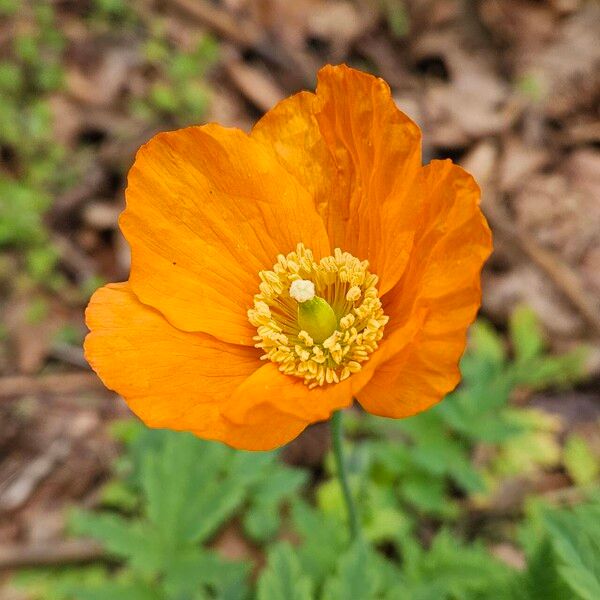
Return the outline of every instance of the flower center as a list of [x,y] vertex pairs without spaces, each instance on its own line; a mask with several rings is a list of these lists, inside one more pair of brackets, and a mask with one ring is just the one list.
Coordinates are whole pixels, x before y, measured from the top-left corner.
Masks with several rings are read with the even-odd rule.
[[248,312],[249,322],[257,328],[256,346],[265,352],[261,358],[273,361],[283,373],[299,377],[311,388],[342,381],[361,369],[361,365],[377,347],[388,319],[383,312],[377,289],[378,277],[368,271],[368,261],[361,261],[348,253],[336,248],[333,256],[328,256],[316,262],[311,251],[299,243],[295,252],[278,256],[272,271],[260,271],[259,293],[254,297],[254,306]]
[[335,313],[326,300],[315,295],[315,287],[312,281],[299,279],[292,281],[289,290],[289,295],[298,302],[298,324],[300,328],[308,333],[315,343],[320,344],[324,342],[338,327],[338,319]]

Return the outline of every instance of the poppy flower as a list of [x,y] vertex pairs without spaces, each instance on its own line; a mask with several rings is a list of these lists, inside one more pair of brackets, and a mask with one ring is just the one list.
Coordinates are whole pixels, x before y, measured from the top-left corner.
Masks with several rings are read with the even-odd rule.
[[491,251],[491,233],[479,207],[480,190],[470,175],[447,159],[421,166],[421,130],[394,105],[388,85],[380,79],[344,66],[326,66],[319,72],[316,93],[301,92],[275,105],[249,133],[212,124],[158,134],[139,150],[129,176],[120,227],[132,250],[129,281],[105,286],[94,294],[85,313],[90,332],[85,341],[86,358],[107,386],[122,395],[132,410],[149,426],[187,431],[243,449],[271,449],[294,439],[308,424],[325,419],[357,398],[365,410],[384,417],[405,418],[433,406],[457,385],[466,332],[480,305],[480,269]]

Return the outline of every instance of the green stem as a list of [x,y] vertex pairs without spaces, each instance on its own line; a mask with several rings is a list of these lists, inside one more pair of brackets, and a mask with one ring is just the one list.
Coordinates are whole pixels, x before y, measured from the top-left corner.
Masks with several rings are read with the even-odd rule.
[[333,413],[331,420],[331,428],[332,442],[337,474],[344,498],[347,510],[351,539],[355,540],[360,536],[360,531],[357,512],[354,501],[352,497],[348,481],[347,465],[344,457],[343,448],[343,437],[342,410]]

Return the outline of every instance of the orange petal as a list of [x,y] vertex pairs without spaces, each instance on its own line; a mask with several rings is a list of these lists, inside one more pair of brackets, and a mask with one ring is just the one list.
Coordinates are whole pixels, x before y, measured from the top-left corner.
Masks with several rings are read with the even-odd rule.
[[252,304],[252,296],[258,292],[258,271],[272,268],[278,254],[292,251],[298,242],[302,242],[319,256],[330,254],[326,232],[309,195],[276,159],[273,152],[239,130],[207,125],[157,135],[139,151],[128,178],[127,207],[120,220],[121,228],[132,249],[131,287],[142,302],[156,308],[176,327],[185,331],[204,331],[224,341],[251,345],[255,329],[248,323],[246,311]]
[[[126,282],[102,287],[94,294],[86,311],[86,322],[91,331],[85,341],[85,357],[109,389],[113,389],[123,396],[133,411],[150,426],[178,429],[194,427],[197,431],[210,430],[214,422],[220,420],[219,407],[247,377],[261,365],[256,350],[219,341],[205,334],[183,332],[171,326],[158,311],[140,303]],[[190,422],[189,413],[194,409],[198,423]]]
[[253,407],[246,413],[246,421],[242,424],[233,423],[226,418],[223,419],[223,428],[221,432],[216,432],[212,439],[219,439],[230,446],[238,449],[260,451],[272,450],[285,444],[296,438],[310,423],[281,412],[266,404],[261,404]]
[[378,368],[376,374],[359,394],[359,400],[366,410],[379,415],[398,418],[412,415],[428,408],[439,401],[458,384],[460,377],[458,363],[464,351],[467,328],[474,319],[480,304],[480,270],[492,249],[491,234],[486,221],[479,208],[479,188],[471,176],[449,161],[434,161],[423,169],[424,185],[429,193],[418,221],[422,224],[417,232],[413,251],[402,279],[383,299],[386,313],[391,317],[385,332],[391,336],[417,319],[423,319],[423,323],[412,341]]
[[366,363],[362,370],[340,383],[321,386],[310,389],[297,377],[282,374],[273,363],[267,363],[247,379],[237,389],[224,411],[225,417],[236,423],[249,423],[251,418],[250,412],[260,406],[267,406],[292,417],[310,422],[315,422],[328,419],[333,411],[350,406],[357,392],[368,382],[372,375],[373,369]]
[[309,423],[264,405],[251,408],[247,413],[253,424],[235,424],[222,417],[222,410],[238,386],[260,366],[257,350],[228,344],[204,334],[183,332],[171,326],[158,311],[139,302],[127,283],[109,285],[98,290],[93,296],[86,312],[86,321],[91,331],[85,341],[85,356],[107,387],[121,394],[131,409],[149,426],[190,431],[203,438],[220,440],[236,448],[251,450],[268,450],[283,444],[296,437]]
[[406,264],[412,244],[416,215],[421,196],[420,186],[421,152],[419,127],[395,107],[388,85],[382,80],[343,65],[338,67],[326,66],[319,73],[316,95],[304,92],[281,102],[258,122],[252,132],[252,137],[275,149],[281,162],[314,197],[315,204],[326,225],[331,244],[370,262],[371,270],[380,277],[380,293],[385,293],[398,281]]

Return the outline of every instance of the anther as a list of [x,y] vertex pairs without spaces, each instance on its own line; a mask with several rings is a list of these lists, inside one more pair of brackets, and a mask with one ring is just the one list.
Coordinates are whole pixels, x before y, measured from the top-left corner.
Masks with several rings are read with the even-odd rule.
[[285,255],[278,255],[273,270],[259,273],[259,292],[254,298],[254,306],[248,310],[248,319],[256,327],[255,346],[265,352],[261,358],[272,360],[284,374],[302,378],[309,388],[325,385],[333,385],[359,371],[362,365],[377,348],[388,319],[384,314],[376,286],[378,277],[368,271],[368,262],[359,260],[348,253],[335,248],[333,255],[316,260],[310,250],[299,243],[296,250]]

